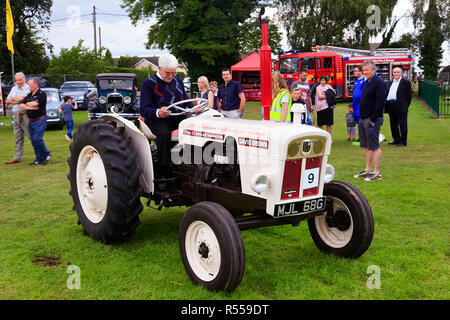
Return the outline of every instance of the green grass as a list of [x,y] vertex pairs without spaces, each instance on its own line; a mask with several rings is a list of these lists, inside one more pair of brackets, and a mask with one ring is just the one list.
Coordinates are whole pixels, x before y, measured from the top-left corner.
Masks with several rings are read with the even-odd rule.
[[[141,223],[132,239],[121,245],[104,245],[84,235],[77,221],[69,191],[67,159],[69,155],[69,144],[64,137],[65,131],[50,130],[45,133],[44,140],[53,157],[46,166],[29,166],[35,155],[28,139],[25,144],[24,162],[13,165],[4,165],[5,161],[12,158],[14,148],[12,127],[0,127],[0,299],[449,299],[449,251],[450,132],[450,119],[434,119],[415,98],[410,108],[408,148],[399,148],[382,143],[383,159],[381,169],[383,180],[374,184],[354,179],[352,175],[365,167],[363,150],[346,142],[345,103],[339,104],[335,110],[332,153],[328,161],[336,168],[336,179],[355,184],[368,199],[374,214],[375,232],[372,244],[363,256],[354,260],[340,258],[319,252],[309,234],[306,222],[302,222],[299,227],[283,226],[249,230],[242,233],[246,251],[246,270],[240,286],[232,293],[213,293],[192,284],[186,274],[182,265],[178,247],[178,226],[186,208],[164,209],[160,212],[146,207],[140,216]],[[65,284],[69,276],[66,272],[68,265],[77,265],[81,271],[81,290],[69,290]],[[381,272],[381,290],[371,290],[366,287],[367,267],[377,265]],[[246,117],[260,119],[259,103],[246,103]],[[87,112],[78,112],[74,114],[75,131],[80,123],[87,121]],[[35,260],[50,257],[58,258],[56,266],[48,266]],[[389,122],[387,115],[381,132],[391,141]],[[10,118],[0,117],[0,122],[10,123]]]

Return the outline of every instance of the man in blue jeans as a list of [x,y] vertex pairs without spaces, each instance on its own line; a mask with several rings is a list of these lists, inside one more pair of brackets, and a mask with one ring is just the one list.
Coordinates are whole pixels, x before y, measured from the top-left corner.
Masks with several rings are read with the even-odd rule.
[[51,156],[50,152],[47,149],[43,140],[43,136],[47,125],[46,114],[46,110],[47,96],[44,92],[40,90],[40,83],[38,79],[32,77],[28,84],[31,92],[26,96],[24,102],[20,105],[21,109],[25,110],[30,121],[29,126],[30,139],[35,152],[35,160],[29,165],[46,164],[50,160]]

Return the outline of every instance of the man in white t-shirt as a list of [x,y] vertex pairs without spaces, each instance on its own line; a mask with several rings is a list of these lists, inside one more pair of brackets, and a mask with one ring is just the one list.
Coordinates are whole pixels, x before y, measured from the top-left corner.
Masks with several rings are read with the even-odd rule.
[[15,140],[15,153],[13,159],[4,163],[8,164],[20,163],[23,159],[24,138],[25,136],[29,137],[29,120],[26,114],[26,111],[20,108],[20,104],[24,99],[30,92],[28,85],[26,83],[26,79],[25,75],[21,71],[15,75],[15,80],[16,86],[13,87],[8,95],[6,100],[6,104],[12,106],[12,111],[11,111],[14,115],[14,119],[13,128]]

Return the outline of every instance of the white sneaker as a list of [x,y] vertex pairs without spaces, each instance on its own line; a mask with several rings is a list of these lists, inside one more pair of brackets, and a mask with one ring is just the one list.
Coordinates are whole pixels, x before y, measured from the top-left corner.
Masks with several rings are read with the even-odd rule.
[[69,141],[71,141],[72,140],[66,133],[65,138]]

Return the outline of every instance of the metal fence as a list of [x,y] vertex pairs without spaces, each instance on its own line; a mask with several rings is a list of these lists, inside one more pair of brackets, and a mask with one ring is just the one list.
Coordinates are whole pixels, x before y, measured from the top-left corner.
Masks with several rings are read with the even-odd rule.
[[443,116],[450,116],[450,83],[447,81],[437,80],[439,81],[424,80],[419,81],[419,96],[438,117]]

